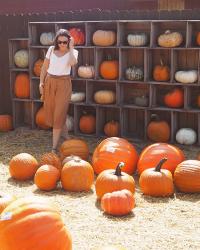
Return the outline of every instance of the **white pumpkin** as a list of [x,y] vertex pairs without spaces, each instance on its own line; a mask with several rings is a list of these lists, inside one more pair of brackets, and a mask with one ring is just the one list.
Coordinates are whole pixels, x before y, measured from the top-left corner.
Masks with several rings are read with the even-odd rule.
[[86,96],[85,92],[75,92],[73,91],[71,95],[71,102],[80,102],[84,101]]
[[74,125],[74,118],[72,116],[68,115],[67,114],[66,123],[66,124],[68,131],[73,131]]
[[18,50],[15,54],[14,57],[14,61],[17,67],[23,68],[27,68],[29,64],[29,59],[28,50],[24,49],[20,49],[22,50]]
[[139,46],[145,46],[147,44],[148,40],[147,34],[145,33],[140,33],[136,34],[128,34],[127,39],[129,45],[132,46],[136,47]]
[[94,66],[90,65],[84,65],[86,66],[82,65],[84,66],[79,66],[78,71],[78,76],[82,78],[93,78],[95,74],[95,71]]
[[40,43],[43,45],[48,46],[53,44],[55,35],[53,32],[43,32],[40,36]]
[[198,78],[198,74],[197,70],[187,70],[185,71],[177,71],[175,74],[175,78],[177,82],[184,83],[192,83],[196,82]]
[[191,145],[195,143],[197,139],[197,134],[194,129],[188,128],[182,128],[178,130],[176,134],[176,141],[181,144],[187,145]]

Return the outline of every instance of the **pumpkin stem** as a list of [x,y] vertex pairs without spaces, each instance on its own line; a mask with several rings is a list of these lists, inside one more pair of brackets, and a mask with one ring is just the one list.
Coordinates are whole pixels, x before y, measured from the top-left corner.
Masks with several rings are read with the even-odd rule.
[[160,121],[160,120],[157,114],[151,114],[151,119],[150,117],[151,121]]
[[156,172],[160,172],[162,166],[165,161],[167,161],[167,158],[164,158],[160,160],[160,161],[155,168],[155,170]]
[[163,68],[164,64],[162,58],[160,58],[160,64]]
[[122,176],[121,172],[121,168],[124,167],[125,163],[124,162],[120,162],[117,166],[115,171],[115,175],[118,176]]

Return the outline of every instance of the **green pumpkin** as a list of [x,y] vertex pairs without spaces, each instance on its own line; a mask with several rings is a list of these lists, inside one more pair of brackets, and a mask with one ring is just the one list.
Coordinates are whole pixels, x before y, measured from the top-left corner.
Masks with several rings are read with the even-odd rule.
[[125,74],[127,80],[138,81],[142,81],[144,78],[144,73],[142,68],[134,66],[130,66],[132,67],[127,68]]

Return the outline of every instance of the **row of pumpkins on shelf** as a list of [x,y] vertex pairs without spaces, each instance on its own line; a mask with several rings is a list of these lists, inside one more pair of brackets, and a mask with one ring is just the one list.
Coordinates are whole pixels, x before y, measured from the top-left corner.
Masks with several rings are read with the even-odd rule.
[[[160,47],[171,48],[177,47],[181,45],[183,42],[183,35],[180,33],[182,32],[166,30],[165,32],[160,34],[157,39],[157,42]],[[117,40],[117,35],[115,31],[111,30],[97,30],[93,33],[92,37],[92,41],[94,45],[98,46],[102,46],[102,47],[115,45]],[[149,34],[145,32],[137,32],[133,31],[127,35],[126,39],[129,45],[133,47],[147,46],[149,42]],[[84,45],[85,43],[85,34],[83,30],[79,28],[71,28],[70,30],[69,28],[70,35],[74,38],[75,44],[76,45]],[[40,43],[43,45],[52,45],[54,41],[55,34],[52,32],[43,32],[40,36]],[[196,44],[200,46],[200,32],[198,32],[196,36]]]

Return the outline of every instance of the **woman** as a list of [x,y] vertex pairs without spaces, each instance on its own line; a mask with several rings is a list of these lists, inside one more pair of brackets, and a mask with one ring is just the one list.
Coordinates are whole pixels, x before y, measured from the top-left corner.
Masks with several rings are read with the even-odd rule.
[[77,63],[78,51],[74,49],[74,39],[70,35],[68,31],[64,29],[60,29],[56,34],[54,42],[54,46],[52,46],[48,49],[42,68],[40,76],[40,83],[39,87],[40,93],[43,97],[44,103],[44,107],[46,119],[46,124],[53,128],[53,139],[52,152],[56,153],[59,140],[62,132],[66,140],[68,137],[68,130],[66,126],[66,120],[68,108],[72,90],[71,80],[70,75],[71,67]]

